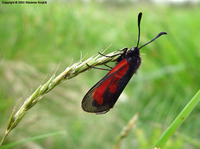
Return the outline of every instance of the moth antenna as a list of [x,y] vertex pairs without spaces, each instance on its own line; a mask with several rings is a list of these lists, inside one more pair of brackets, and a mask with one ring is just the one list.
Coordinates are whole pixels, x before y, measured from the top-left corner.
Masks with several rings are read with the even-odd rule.
[[140,37],[140,26],[142,15],[141,11],[138,15],[138,37],[137,46],[136,47],[140,46],[139,45]]
[[156,39],[162,35],[167,34],[166,32],[160,32],[157,36],[150,41],[143,45],[138,49],[140,49],[145,46],[152,42]]

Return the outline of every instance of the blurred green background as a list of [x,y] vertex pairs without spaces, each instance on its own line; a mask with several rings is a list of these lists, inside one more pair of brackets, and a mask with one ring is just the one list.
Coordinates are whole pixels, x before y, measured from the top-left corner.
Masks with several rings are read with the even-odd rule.
[[[152,148],[164,131],[171,123],[198,90],[200,86],[199,70],[200,52],[200,6],[196,4],[175,5],[177,4],[163,5],[150,3],[118,2],[86,2],[49,2],[45,5],[10,5],[0,4],[0,125],[0,137],[2,137],[7,125],[8,120],[14,106],[18,102],[18,108],[22,105],[24,100],[43,82],[50,78],[56,69],[59,63],[62,62],[57,73],[61,72],[68,66],[80,60],[81,54],[86,59],[112,44],[107,53],[126,47],[130,48],[136,45],[137,39],[137,16],[139,12],[143,12],[143,16],[141,24],[141,37],[140,46],[153,38],[161,31],[165,31],[169,34],[160,38],[141,50],[142,64],[136,75],[132,78],[113,109],[105,115],[97,115],[84,112],[81,108],[81,102],[83,97],[90,88],[108,72],[98,70],[91,70],[81,74],[74,78],[65,82],[58,86],[53,90],[28,112],[19,125],[10,133],[5,142],[5,144],[11,143],[54,132],[64,132],[63,134],[55,136],[51,136],[33,141],[27,141],[25,143],[14,147],[16,148],[40,148],[57,149],[62,148],[77,149],[81,148],[86,149],[93,149],[112,148],[117,137],[135,113],[139,113],[139,117],[135,125],[129,135],[121,142],[121,148],[125,149],[136,148]],[[200,131],[199,127],[200,121],[199,106],[197,106],[190,116],[167,143],[166,148],[175,148],[179,149],[198,148],[199,144],[196,141],[200,139]],[[110,63],[111,67],[115,63]],[[18,101],[22,96],[22,100]]]

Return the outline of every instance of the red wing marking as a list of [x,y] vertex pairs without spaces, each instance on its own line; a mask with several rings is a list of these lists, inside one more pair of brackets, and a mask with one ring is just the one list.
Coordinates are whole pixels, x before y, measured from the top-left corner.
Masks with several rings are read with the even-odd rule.
[[99,87],[95,89],[95,91],[93,93],[93,100],[97,100],[96,101],[98,105],[102,105],[104,101],[104,94],[107,88],[108,90],[109,88],[109,92],[111,93],[115,93],[117,90],[118,84],[119,82],[126,73],[129,67],[129,62],[128,64],[125,58],[124,60],[123,60],[116,65],[116,66],[107,74],[111,76],[109,77],[101,83]]

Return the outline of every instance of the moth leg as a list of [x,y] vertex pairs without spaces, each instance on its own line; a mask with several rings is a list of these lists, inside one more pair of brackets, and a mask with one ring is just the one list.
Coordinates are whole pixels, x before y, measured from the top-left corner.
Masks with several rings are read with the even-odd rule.
[[128,49],[129,48],[123,48],[122,50],[120,49],[116,50],[124,53],[122,53],[122,54],[126,53]]
[[87,66],[91,68],[102,70],[110,71],[110,69],[101,68],[97,67],[91,66],[86,63]]
[[105,66],[111,69],[112,69],[114,68],[109,66],[105,64],[104,63]]
[[122,51],[124,52],[120,54],[122,55],[117,59],[117,62],[120,62],[125,56],[127,52],[128,48],[124,48],[124,49],[118,51]]
[[129,48],[123,48],[122,50],[118,49],[117,51],[124,52],[122,53],[121,53],[110,56],[105,55],[99,52],[97,53],[105,57],[109,57],[110,58],[114,57],[118,55],[124,56],[126,53],[128,49]]

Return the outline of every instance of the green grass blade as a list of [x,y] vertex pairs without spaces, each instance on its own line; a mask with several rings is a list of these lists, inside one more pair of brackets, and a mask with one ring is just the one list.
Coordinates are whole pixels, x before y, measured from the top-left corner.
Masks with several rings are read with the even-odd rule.
[[55,132],[42,135],[29,138],[29,139],[22,140],[17,142],[9,143],[11,144],[4,145],[0,148],[5,149],[6,149],[18,146],[18,145],[26,143],[32,141],[39,140],[54,136],[62,135],[66,133],[65,131],[58,131],[60,132]]
[[169,139],[179,127],[184,121],[192,111],[198,103],[200,99],[200,89],[196,94],[185,107],[173,122],[160,138],[157,143],[156,142],[155,148],[163,148],[166,143]]

